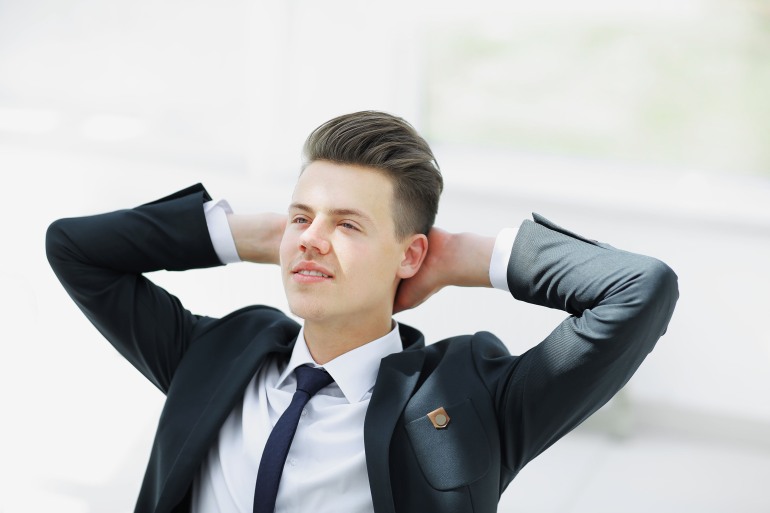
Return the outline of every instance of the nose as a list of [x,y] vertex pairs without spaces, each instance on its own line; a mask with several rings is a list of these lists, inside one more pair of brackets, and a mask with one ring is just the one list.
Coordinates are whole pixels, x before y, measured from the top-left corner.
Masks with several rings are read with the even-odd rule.
[[304,252],[312,251],[321,254],[327,254],[330,250],[331,245],[329,239],[329,235],[323,227],[320,220],[316,219],[303,231],[299,238],[299,246],[301,251]]

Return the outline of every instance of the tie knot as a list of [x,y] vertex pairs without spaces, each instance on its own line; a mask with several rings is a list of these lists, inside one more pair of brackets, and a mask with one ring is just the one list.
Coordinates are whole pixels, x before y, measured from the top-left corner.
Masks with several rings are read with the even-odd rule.
[[295,368],[295,373],[297,380],[297,390],[301,390],[305,392],[311,397],[315,395],[320,390],[334,381],[332,377],[324,370],[319,368],[315,368],[305,365]]

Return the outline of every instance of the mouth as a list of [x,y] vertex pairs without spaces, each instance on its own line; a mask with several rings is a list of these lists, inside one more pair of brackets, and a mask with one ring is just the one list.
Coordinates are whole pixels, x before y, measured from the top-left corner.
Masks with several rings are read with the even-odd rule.
[[326,268],[314,262],[304,261],[294,266],[291,270],[291,275],[295,282],[302,283],[316,283],[329,281],[334,278],[333,274]]
[[331,276],[316,270],[300,270],[295,272],[295,274],[297,274],[305,276],[320,277],[325,278],[330,278]]

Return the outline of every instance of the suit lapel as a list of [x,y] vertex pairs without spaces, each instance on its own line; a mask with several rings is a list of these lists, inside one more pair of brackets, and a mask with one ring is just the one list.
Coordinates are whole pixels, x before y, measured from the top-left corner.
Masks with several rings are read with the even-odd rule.
[[[402,352],[391,355],[382,360],[370,403],[367,411],[364,428],[364,433],[367,468],[375,513],[396,513],[392,495],[389,464],[390,441],[397,423],[418,381],[425,356],[423,351],[415,350],[406,350]],[[402,334],[419,337],[410,343],[404,340],[405,346],[415,348],[424,347],[424,340],[419,332],[401,324]]]
[[[197,414],[185,418],[193,426],[184,430],[172,430],[175,434],[188,433],[170,468],[164,475],[158,475],[160,491],[155,512],[172,511],[189,490],[195,474],[224,422],[239,399],[253,376],[271,353],[290,354],[299,329],[297,324],[277,325],[265,330],[247,344],[243,351],[220,371],[219,387],[202,400]],[[421,333],[401,323],[400,328],[405,351],[391,355],[382,360],[365,421],[364,434],[367,466],[375,513],[395,513],[389,470],[389,448],[394,429],[419,379],[425,355],[419,349],[424,346],[424,339]],[[159,457],[155,453],[164,443],[160,440],[164,435],[159,431],[153,451],[153,458]]]
[[296,338],[298,327],[292,330],[293,336],[280,326],[267,329],[248,343],[242,352],[220,371],[219,385],[213,393],[206,398],[197,415],[189,418],[193,425],[188,431],[188,435],[168,473],[159,498],[156,511],[169,511],[182,499],[189,488],[202,460],[210,448],[224,422],[233,409],[237,401],[242,399],[244,391],[255,374],[271,353],[290,354]]

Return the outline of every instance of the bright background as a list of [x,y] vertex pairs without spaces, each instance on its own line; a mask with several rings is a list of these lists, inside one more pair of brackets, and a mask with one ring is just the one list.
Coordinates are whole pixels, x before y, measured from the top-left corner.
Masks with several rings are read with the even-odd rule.
[[[453,231],[472,230],[491,235],[536,211],[583,235],[661,258],[679,273],[681,298],[669,330],[629,385],[603,410],[528,466],[503,495],[500,511],[536,513],[769,512],[770,501],[770,336],[767,330],[770,247],[770,6],[765,0],[584,1],[502,2],[357,2],[350,0],[192,1],[0,0],[0,169],[4,178],[0,309],[7,327],[0,340],[0,389],[3,418],[0,440],[0,512],[132,512],[163,397],[110,348],[77,310],[46,265],[43,247],[44,230],[53,219],[135,206],[199,181],[242,212],[285,209],[300,164],[300,147],[309,130],[335,115],[361,109],[383,109],[411,120],[433,145],[448,184],[437,223]],[[494,331],[518,354],[543,338],[564,315],[516,302],[500,291],[448,290],[398,319],[420,327],[430,341],[462,332]],[[243,264],[224,268],[153,276],[196,312],[218,316],[254,301],[286,306],[276,270]]]

